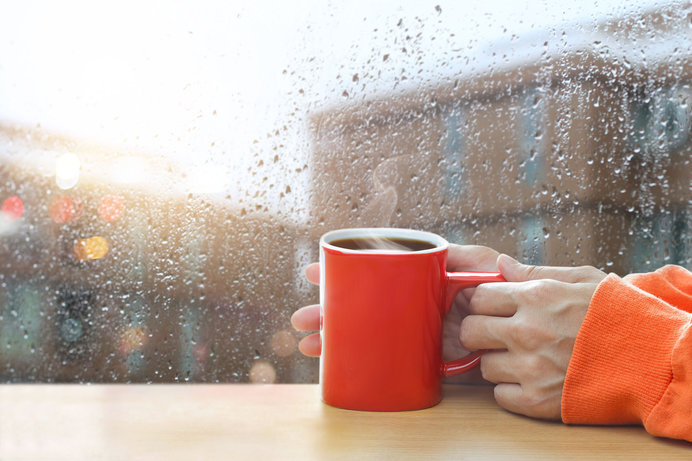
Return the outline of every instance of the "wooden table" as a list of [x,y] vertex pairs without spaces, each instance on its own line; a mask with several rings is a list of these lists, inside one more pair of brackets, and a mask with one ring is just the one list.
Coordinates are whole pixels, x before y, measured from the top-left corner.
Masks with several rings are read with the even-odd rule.
[[586,460],[632,459],[653,460],[692,459],[692,443],[653,438],[640,427],[574,427],[533,420],[506,412],[495,405],[490,387],[446,385],[444,402],[433,408],[419,411],[395,413],[377,413],[340,410],[321,403],[318,385],[35,385],[0,385],[0,460],[44,459],[51,460],[103,459],[107,460],[306,459],[324,460],[341,459],[503,459],[512,460],[563,459]]

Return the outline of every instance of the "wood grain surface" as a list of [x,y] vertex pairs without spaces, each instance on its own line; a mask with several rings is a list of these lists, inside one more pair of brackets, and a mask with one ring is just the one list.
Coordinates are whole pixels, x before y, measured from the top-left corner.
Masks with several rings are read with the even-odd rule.
[[446,385],[442,403],[430,409],[397,413],[358,412],[333,408],[321,403],[318,385],[241,385],[237,384],[145,385],[101,385],[10,384],[0,386],[0,460],[44,459],[57,460],[99,459],[112,460],[294,459],[309,460],[353,459],[440,459],[529,460],[550,459],[599,460],[622,459],[663,460],[692,459],[692,444],[652,437],[640,427],[600,427],[566,426],[560,423],[538,421],[505,412],[494,403],[491,386]]

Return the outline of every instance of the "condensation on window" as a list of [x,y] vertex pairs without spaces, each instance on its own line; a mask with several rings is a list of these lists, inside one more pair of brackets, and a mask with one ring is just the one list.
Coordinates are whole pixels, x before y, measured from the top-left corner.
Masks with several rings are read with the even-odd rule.
[[301,355],[290,317],[297,308],[318,302],[318,290],[303,277],[306,266],[317,259],[319,235],[339,227],[392,226],[435,231],[454,243],[487,245],[532,264],[589,265],[620,274],[654,270],[666,264],[692,265],[692,108],[692,10],[687,2],[643,0],[571,3],[497,0],[478,2],[324,2],[310,0],[256,4],[214,1],[198,5],[182,2],[97,4],[77,1],[41,4],[41,15],[31,3],[8,6],[0,19],[0,158],[0,382],[316,382],[319,361]]

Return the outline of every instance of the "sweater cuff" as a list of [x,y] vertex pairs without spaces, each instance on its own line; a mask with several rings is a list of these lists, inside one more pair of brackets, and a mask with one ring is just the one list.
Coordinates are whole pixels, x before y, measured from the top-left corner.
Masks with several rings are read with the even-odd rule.
[[671,355],[682,329],[688,321],[685,313],[676,309],[659,299],[612,274],[601,282],[593,296],[588,311],[576,340],[572,357],[567,370],[562,397],[562,418],[565,423],[578,424],[641,424],[661,398],[672,378]]

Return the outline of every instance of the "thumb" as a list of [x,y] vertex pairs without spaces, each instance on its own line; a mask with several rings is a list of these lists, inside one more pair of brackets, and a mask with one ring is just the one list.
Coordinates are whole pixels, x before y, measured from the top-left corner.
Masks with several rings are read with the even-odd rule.
[[547,278],[539,274],[540,271],[538,266],[526,265],[519,262],[513,258],[505,254],[499,254],[497,261],[497,265],[499,270],[505,279],[509,282],[520,282],[542,278]]
[[511,257],[504,254],[498,255],[497,265],[504,278],[509,282],[518,282],[545,279],[550,279],[570,283],[574,283],[590,281],[600,281],[606,274],[590,266],[574,267],[544,266],[537,266],[522,264]]

